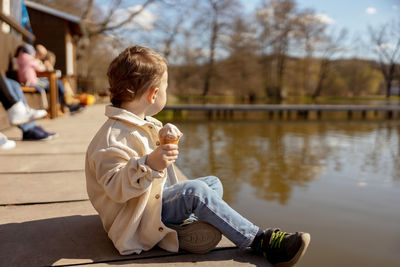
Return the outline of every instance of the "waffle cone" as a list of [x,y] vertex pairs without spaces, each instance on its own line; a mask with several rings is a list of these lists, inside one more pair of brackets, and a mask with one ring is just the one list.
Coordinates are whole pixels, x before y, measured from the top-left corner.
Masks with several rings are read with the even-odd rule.
[[161,145],[168,144],[178,144],[179,142],[179,138],[177,139],[165,138],[161,138],[160,136],[160,143]]

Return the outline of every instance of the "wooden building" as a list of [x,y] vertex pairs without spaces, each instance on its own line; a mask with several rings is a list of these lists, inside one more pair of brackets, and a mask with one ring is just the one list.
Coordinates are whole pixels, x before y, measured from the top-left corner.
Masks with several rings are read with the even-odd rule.
[[[77,39],[82,35],[82,31],[79,18],[49,7],[29,1],[24,1],[28,12],[33,32],[33,34],[21,26],[20,22],[22,9],[21,0],[0,0],[0,70],[3,75],[9,69],[17,47],[25,42],[32,41],[36,44],[41,44],[54,53],[56,57],[55,69],[61,70],[63,76],[67,77],[74,90],[76,87],[77,75],[76,66],[76,47]],[[57,96],[50,92],[50,114],[52,118],[56,116],[57,112],[56,108]],[[0,129],[8,126],[5,111],[0,104]],[[56,85],[52,85],[56,88],[49,91],[51,92],[57,92]]]
[[61,70],[63,76],[67,76],[75,90],[76,88],[77,75],[76,62],[77,38],[82,35],[82,31],[80,22],[80,18],[58,10],[30,1],[24,1],[27,8],[33,32],[36,37],[35,43],[44,45],[49,50],[53,52],[56,56],[55,69]]

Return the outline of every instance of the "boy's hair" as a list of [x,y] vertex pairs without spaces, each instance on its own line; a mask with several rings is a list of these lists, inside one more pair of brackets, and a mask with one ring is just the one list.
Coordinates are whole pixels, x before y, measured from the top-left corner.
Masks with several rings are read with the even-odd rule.
[[120,107],[123,102],[128,102],[140,97],[149,89],[159,86],[162,76],[167,69],[167,61],[161,56],[151,49],[139,46],[133,46],[126,49],[111,62],[107,72],[110,88],[112,106]]

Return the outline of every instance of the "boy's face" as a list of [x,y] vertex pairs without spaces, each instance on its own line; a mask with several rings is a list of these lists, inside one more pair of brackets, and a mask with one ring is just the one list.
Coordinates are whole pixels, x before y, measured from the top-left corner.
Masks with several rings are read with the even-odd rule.
[[168,74],[166,70],[163,75],[161,79],[160,84],[158,88],[159,89],[156,95],[155,101],[151,109],[151,113],[153,113],[148,115],[152,116],[158,113],[165,107],[167,99],[167,92],[166,92],[168,85]]

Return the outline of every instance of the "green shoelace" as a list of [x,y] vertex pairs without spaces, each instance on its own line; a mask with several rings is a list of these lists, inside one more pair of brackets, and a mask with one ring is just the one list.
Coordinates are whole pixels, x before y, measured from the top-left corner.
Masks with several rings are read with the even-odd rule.
[[286,233],[287,232],[279,232],[281,231],[274,233],[273,232],[270,240],[270,247],[273,248],[280,248],[281,244],[282,241]]
[[[281,244],[282,241],[286,233],[287,232],[283,232],[279,231],[277,232],[273,232],[269,242],[270,248],[274,249],[275,248],[280,248]],[[263,246],[263,239],[261,239],[260,246],[261,249]],[[263,251],[263,255],[266,259],[267,257],[267,255],[265,251]]]

